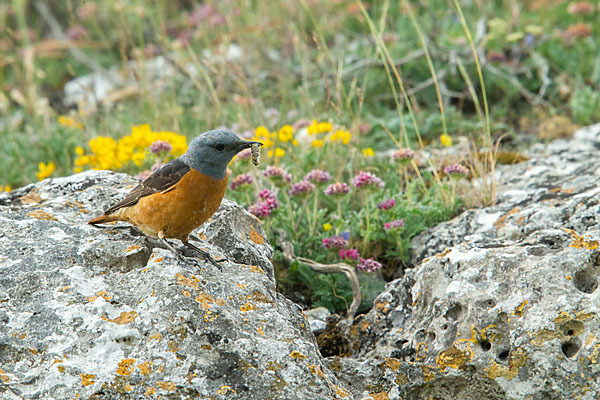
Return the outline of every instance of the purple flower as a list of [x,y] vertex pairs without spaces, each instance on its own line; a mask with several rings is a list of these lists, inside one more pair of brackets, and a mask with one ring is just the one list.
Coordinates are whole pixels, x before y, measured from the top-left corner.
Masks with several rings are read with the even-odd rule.
[[150,148],[151,153],[156,154],[163,152],[167,153],[171,151],[172,147],[170,143],[166,141],[159,140],[155,140],[152,144]]
[[361,257],[359,262],[356,267],[359,271],[363,271],[371,273],[379,270],[382,268],[382,264],[374,260],[373,258],[365,259]]
[[254,215],[260,218],[264,218],[270,215],[274,209],[278,208],[278,202],[274,193],[268,189],[265,189],[258,193],[261,200],[254,204],[249,207],[248,211]]
[[246,149],[238,153],[237,158],[243,160],[249,159],[251,156],[251,149]]
[[392,155],[392,160],[402,165],[405,164],[409,164],[415,157],[415,152],[407,148],[403,148],[403,149],[396,150]]
[[311,123],[311,121],[307,119],[301,119],[297,121],[292,125],[295,132],[296,131],[308,127]]
[[299,182],[294,184],[290,190],[288,192],[290,195],[295,196],[302,196],[307,194],[315,190],[315,185],[312,183],[305,180]]
[[286,183],[292,182],[292,176],[281,168],[273,166],[267,166],[266,170],[263,173],[264,176],[272,180],[276,185]]
[[331,179],[331,175],[327,172],[322,170],[316,169],[314,169],[307,174],[304,179],[308,181],[310,181],[317,184],[323,183],[328,181]]
[[252,184],[254,180],[252,176],[248,174],[240,174],[234,178],[230,185],[231,190],[235,190],[240,187]]
[[280,116],[280,112],[278,109],[274,108],[266,108],[264,114],[265,118],[269,120],[272,124],[274,124],[279,120]]
[[394,207],[396,203],[395,199],[391,198],[389,198],[385,200],[377,205],[377,208],[380,210],[388,210]]
[[335,236],[328,238],[324,238],[322,241],[322,246],[327,249],[340,249],[345,247],[348,245],[348,241],[341,236]]
[[66,35],[69,40],[71,40],[75,41],[80,40],[86,37],[87,35],[87,31],[83,26],[79,25],[74,25],[67,30]]
[[395,220],[388,222],[384,223],[384,230],[386,230],[386,231],[402,227],[404,224],[404,220],[402,219],[397,219],[399,220]]
[[382,188],[386,185],[382,180],[372,173],[363,171],[359,171],[359,174],[354,177],[351,182],[356,188]]
[[468,171],[469,172],[467,168],[459,164],[451,164],[453,165],[446,166],[444,169],[444,173],[455,179],[461,179],[468,175]]
[[340,258],[344,259],[355,260],[359,260],[360,256],[357,250],[355,249],[339,249],[338,253]]
[[331,184],[327,186],[327,187],[324,191],[325,194],[331,196],[340,196],[340,197],[349,193],[349,186],[345,183],[334,183],[336,184]]

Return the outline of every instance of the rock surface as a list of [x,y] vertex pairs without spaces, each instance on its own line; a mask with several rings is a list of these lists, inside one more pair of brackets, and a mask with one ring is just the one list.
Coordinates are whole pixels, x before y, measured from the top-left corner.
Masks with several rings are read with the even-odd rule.
[[124,195],[137,182],[126,175],[90,170],[70,177],[48,180],[0,195],[0,399],[64,399],[69,398],[116,399],[137,398],[202,399],[319,399],[344,397],[347,393],[324,364],[307,321],[298,307],[276,292],[271,258],[272,251],[257,220],[233,203],[225,201],[213,219],[195,233],[208,241],[198,244],[216,256],[224,255],[231,261],[223,263],[223,271],[200,260],[200,266],[178,262],[170,250],[162,248],[159,243],[129,229],[97,229],[86,224],[87,220]]
[[597,399],[600,392],[600,291],[598,287],[600,268],[598,241],[600,237],[600,125],[578,131],[573,138],[533,147],[528,162],[499,168],[498,205],[469,211],[422,234],[414,241],[416,268],[407,271],[404,277],[389,283],[369,313],[358,317],[348,329],[348,345],[354,355],[350,358],[332,358],[327,363],[355,396],[376,399]]

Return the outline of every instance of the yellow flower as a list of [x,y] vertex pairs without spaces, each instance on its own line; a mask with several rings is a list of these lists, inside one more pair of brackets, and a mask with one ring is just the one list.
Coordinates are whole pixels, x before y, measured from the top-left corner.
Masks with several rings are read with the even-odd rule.
[[73,167],[73,172],[78,173],[82,172],[83,170],[83,168],[79,167],[75,167],[74,169]]
[[296,146],[300,143],[295,139],[292,140],[292,145],[295,146]]
[[7,192],[11,191],[12,189],[10,185],[1,186],[0,184],[0,192],[4,191]]
[[84,155],[85,151],[84,151],[83,147],[79,146],[78,145],[75,149],[76,154],[80,156]]
[[323,223],[323,228],[325,232],[326,232],[332,229],[332,225],[329,223],[325,223],[324,225]]
[[307,128],[307,133],[310,135],[314,135],[329,132],[332,130],[332,124],[328,122],[317,122],[317,120],[313,120],[311,124]]
[[279,141],[284,143],[292,140],[293,138],[293,127],[290,125],[285,125],[279,130],[278,135],[278,139]]
[[131,160],[138,166],[141,166],[143,163],[145,159],[145,152],[143,151],[137,151],[131,156]]
[[255,137],[260,138],[269,138],[270,134],[267,128],[263,126],[260,126],[256,128],[255,133]]
[[38,171],[36,175],[39,181],[41,181],[52,175],[55,169],[55,166],[53,162],[49,162],[48,164],[41,162],[38,165]]
[[279,158],[285,155],[285,150],[281,148],[276,148],[272,150],[269,150],[268,152],[268,156],[271,157]]
[[373,149],[369,147],[362,150],[362,152],[363,156],[369,158],[374,156],[374,152]]
[[83,124],[80,122],[71,117],[63,115],[58,116],[58,123],[61,125],[68,127],[73,127],[79,129],[83,129]]
[[323,140],[317,139],[316,139],[312,141],[311,144],[312,147],[319,148],[323,147],[324,143]]
[[447,147],[453,146],[452,145],[452,140],[451,136],[445,133],[440,136],[440,139],[442,146]]
[[330,143],[331,142],[341,141],[344,145],[349,143],[350,139],[351,141],[351,136],[350,132],[343,130],[337,130],[337,131],[329,136]]

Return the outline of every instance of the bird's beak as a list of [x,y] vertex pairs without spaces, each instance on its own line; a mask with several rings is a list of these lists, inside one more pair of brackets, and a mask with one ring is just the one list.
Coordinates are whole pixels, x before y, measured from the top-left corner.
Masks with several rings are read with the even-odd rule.
[[260,146],[263,146],[263,143],[256,141],[248,141],[244,140],[242,144],[242,149],[249,148],[253,145],[256,144]]

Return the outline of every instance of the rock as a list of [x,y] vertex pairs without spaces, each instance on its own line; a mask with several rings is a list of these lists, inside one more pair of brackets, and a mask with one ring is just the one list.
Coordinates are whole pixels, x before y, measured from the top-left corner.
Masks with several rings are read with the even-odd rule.
[[600,153],[596,144],[600,133],[600,124],[578,132],[570,139],[532,147],[529,162],[498,168],[498,202],[494,206],[468,211],[421,234],[414,242],[416,268],[408,269],[404,277],[389,283],[369,313],[356,318],[346,333],[353,353],[351,358],[329,358],[328,366],[357,398],[414,399],[596,399],[600,390],[600,289],[600,250],[597,243],[600,238]]
[[323,332],[327,325],[327,317],[332,314],[327,308],[323,307],[319,307],[304,311],[304,314],[308,320],[310,325],[311,330],[313,334],[317,334]]
[[93,398],[100,399],[145,398],[330,399],[343,397],[347,393],[324,363],[307,321],[298,307],[276,292],[271,259],[273,252],[258,221],[234,203],[225,201],[215,216],[195,234],[208,240],[198,245],[216,255],[224,255],[232,261],[223,263],[223,272],[199,259],[200,268],[191,263],[180,263],[170,250],[162,248],[158,242],[129,229],[97,229],[85,223],[132,188],[138,182],[126,175],[102,171],[90,171],[68,177],[48,180],[0,195],[0,399],[36,399]]

